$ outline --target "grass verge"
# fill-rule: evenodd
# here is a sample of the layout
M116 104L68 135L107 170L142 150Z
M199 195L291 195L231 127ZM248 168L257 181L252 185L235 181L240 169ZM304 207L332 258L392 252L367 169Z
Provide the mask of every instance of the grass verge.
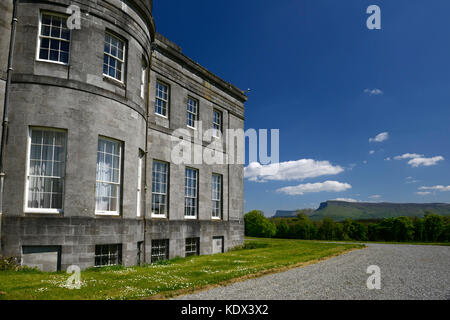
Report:
M120 300L135 299L162 299L230 283L309 264L335 256L364 246L359 244L325 243L298 240L258 239L253 238L246 241L245 246L223 254L185 258L177 258L172 260L146 266L126 268L121 266L116 267L93 269L86 270L81 273L82 286L80 290L66 288L66 282L69 276L65 273L44 273L36 271L0 271L0 299L23 300L92 300L99 300L116 299Z

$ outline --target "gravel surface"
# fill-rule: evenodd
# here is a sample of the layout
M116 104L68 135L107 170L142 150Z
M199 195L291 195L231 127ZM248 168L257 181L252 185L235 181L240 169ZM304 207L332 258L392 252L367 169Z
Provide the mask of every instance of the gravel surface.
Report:
M355 251L312 265L237 283L224 287L220 287L190 295L178 297L178 299L207 300L306 300L310 299L319 300L336 300L358 299L362 300L383 299L429 299L450 300L450 246L429 246L374 244L367 244L368 248ZM366 283L370 275L365 272L370 265L378 265L381 270L381 290L369 290Z

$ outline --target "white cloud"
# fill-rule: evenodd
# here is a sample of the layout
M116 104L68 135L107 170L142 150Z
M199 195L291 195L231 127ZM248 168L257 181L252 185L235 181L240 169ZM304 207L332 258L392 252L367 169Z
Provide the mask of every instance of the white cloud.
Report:
M439 163L437 162L443 161L446 159L445 158L441 156L435 156L437 157L427 158L422 157L418 158L414 158L407 163L413 167L428 166L433 166L437 164Z
M429 195L432 193L430 192L416 192L417 195L424 196Z
M450 190L450 186L446 186L438 185L439 186L425 187L420 187L419 190L428 190L444 192L449 192Z
M422 154L412 153L407 153L402 155L394 157L395 160L399 160L410 159L407 163L413 167L428 166L433 166L437 164L441 161L443 161L446 159L442 156L438 156L427 158Z
M391 161L391 157L388 157L384 160L387 161Z
M364 90L364 93L366 93L371 96L374 95L383 95L384 93L383 91L377 88L372 89L368 89L368 88Z
M368 153L371 155L375 154L375 150L372 150Z
M370 138L369 141L370 142L383 142L389 139L389 134L388 132L384 132L379 134L374 138Z
M419 180L417 180L413 177L409 176L411 177L407 177L406 180L406 184L413 184L419 182Z
M358 200L350 198L338 198L331 201L340 201L354 203L360 202Z
M301 184L297 186L291 186L278 189L277 192L284 193L288 195L303 195L306 193L330 192L342 192L352 188L351 184L334 181L327 181L320 183L315 183Z
M336 175L343 172L345 170L340 166L334 166L328 161L318 161L310 159L303 159L295 161L282 162L276 164L262 165L258 163L252 163L244 169L244 176L251 181L259 182L274 181L284 181L303 180L309 178L314 178L326 175Z
M413 153L405 153L407 154L402 154L404 155L394 157L395 160L412 159L423 157L425 155Z
M381 195L373 195L368 198L372 199L380 199L381 197Z

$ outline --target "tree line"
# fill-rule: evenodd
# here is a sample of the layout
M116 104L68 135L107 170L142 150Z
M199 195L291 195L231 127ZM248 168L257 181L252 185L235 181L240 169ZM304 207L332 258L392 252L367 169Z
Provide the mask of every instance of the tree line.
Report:
M245 222L245 232L246 236L273 238L293 239L316 240L346 240L369 241L424 242L450 242L450 217L445 217L426 211L423 218L415 217L405 217L387 218L373 222L364 221L364 222L355 221L348 219L343 222L336 222L332 219L327 217L318 222L310 220L308 216L300 211L297 217L291 218L266 218L262 211L254 210L246 214L244 218Z

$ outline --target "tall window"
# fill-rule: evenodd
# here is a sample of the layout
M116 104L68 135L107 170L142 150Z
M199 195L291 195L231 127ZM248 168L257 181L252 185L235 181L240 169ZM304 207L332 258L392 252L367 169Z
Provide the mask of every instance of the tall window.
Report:
M26 203L28 212L61 213L63 209L64 179L65 175L66 145L66 133L62 131L36 128L30 128L29 157L27 180L27 199Z
M151 262L154 263L158 261L165 260L167 260L169 256L169 240L152 240L151 255Z
M186 239L185 252L185 256L187 257L197 255L199 255L199 238L188 238Z
M152 172L152 215L159 217L167 217L167 201L168 179L168 164L163 162L153 161Z
M185 217L195 219L197 216L198 207L197 209L198 201L198 170L190 168L186 168L185 171Z
M141 97L141 98L145 100L146 86L146 85L147 79L146 81L147 75L147 63L143 57L142 61L141 76Z
M95 267L113 266L122 264L122 244L113 244L111 245L95 245Z
M142 205L143 199L142 195L143 177L143 172L144 164L145 152L140 149L139 148L138 155L138 166L137 171L138 169L137 182L138 186L137 187L137 210L136 208L137 213L137 217L141 217L142 213Z
M156 87L156 96L155 109L155 113L161 115L165 117L167 117L168 112L169 94L169 88L167 85L160 83L162 82L157 82Z
M124 76L125 54L125 42L117 37L109 33L105 33L104 54L104 59L103 74L107 76L117 80L123 82Z
M52 61L64 64L69 64L69 50L70 46L71 32L67 27L67 18L63 16L45 13L42 13L41 16L39 32L39 43L38 60Z
M213 174L212 177L212 218L215 219L220 219L222 216L222 176L217 174Z
M221 112L217 110L213 110L213 136L217 138L220 138L222 134L222 112Z
M198 120L198 100L188 97L187 108L187 126L193 128L197 127L195 122Z
M121 175L121 164L122 144L117 141L104 138L99 138L98 146L97 159L96 186L95 201L96 199L96 214L116 215L120 214Z

